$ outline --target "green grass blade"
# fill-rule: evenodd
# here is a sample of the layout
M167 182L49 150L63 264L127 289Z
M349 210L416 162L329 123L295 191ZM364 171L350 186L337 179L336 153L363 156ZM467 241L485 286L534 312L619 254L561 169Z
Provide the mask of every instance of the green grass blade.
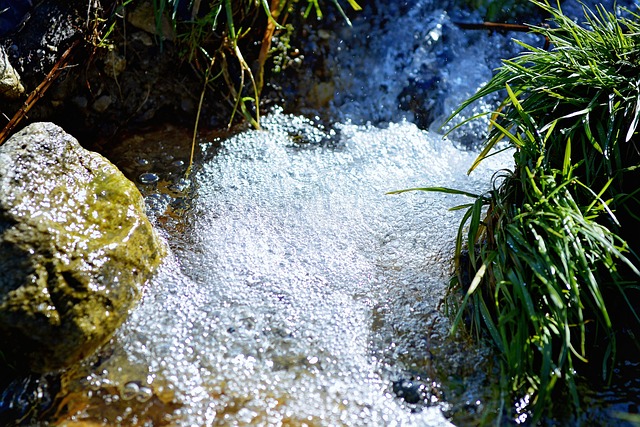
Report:
M477 194L455 189L444 187L417 187L408 189L396 190L387 192L386 194L391 195L414 191L437 192L448 194L462 195L473 198L481 198L481 196Z

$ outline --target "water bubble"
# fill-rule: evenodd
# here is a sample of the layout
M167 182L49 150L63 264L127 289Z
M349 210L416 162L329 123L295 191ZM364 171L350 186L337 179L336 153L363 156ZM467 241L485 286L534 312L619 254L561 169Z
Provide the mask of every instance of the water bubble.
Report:
M137 383L133 382L127 382L122 388L120 395L123 400L131 400L135 398L139 395L139 386Z
M137 395L135 398L138 402L142 402L142 403L147 401L153 397L153 392L151 388L142 386L143 387L140 387Z
M143 173L138 177L138 181L142 184L147 185L155 184L159 181L159 177L156 173L146 172L147 173Z
M137 164L142 167L150 166L151 164L151 163L148 159L144 158L137 158L136 161Z
M149 195L145 197L145 204L147 209L147 213L150 217L163 215L166 210L173 200L169 195L159 193L155 193Z
M185 166L185 162L183 160L179 159L175 160L171 163L172 168L181 169Z
M168 189L176 193L183 193L187 190L188 190L191 184L190 181L184 178L180 178L173 183L168 186Z

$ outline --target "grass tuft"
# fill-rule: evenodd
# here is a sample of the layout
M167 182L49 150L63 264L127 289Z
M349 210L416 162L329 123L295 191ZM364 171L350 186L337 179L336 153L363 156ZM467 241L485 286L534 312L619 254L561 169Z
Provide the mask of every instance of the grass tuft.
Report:
M268 55L271 39L275 31L285 29L278 21L285 19L301 0L213 0L209 2L202 2L198 0L153 0L158 26L164 15L170 16L177 34L178 42L181 46L184 58L193 65L194 69L202 75L205 87L222 77L229 91L232 110L229 122L231 124L238 111L254 128L259 128L260 119L259 106L263 75L263 68ZM256 50L255 45L260 40L262 47L257 63L246 59L245 50ZM315 10L319 17L323 16L318 0L306 0L307 4L306 17L311 9ZM330 0L332 4L349 24L349 20L338 0ZM347 0L352 10L362 10L355 0Z
M213 0L205 4L199 0L153 0L157 25L161 25L162 19L166 13L170 16L177 34L177 38L182 50L182 55L202 77L203 83L194 129L191 158L187 172L187 177L191 171L196 138L202 105L208 88L214 89L212 84L222 77L228 89L231 108L229 126L233 125L237 112L256 129L260 129L260 95L264 81L264 69L266 60L270 53L271 40L276 30L288 30L277 21L285 21L289 14L301 0ZM245 57L245 48L250 48L260 40L259 53L253 67ZM322 14L318 0L306 0L308 5L305 14L305 18L313 7L319 18ZM338 0L330 0L349 25L350 22ZM347 0L353 10L362 10L356 0Z
M635 341L640 325L637 306L640 259L637 255L640 243L634 234L640 220L638 125L640 121L640 16L628 10L623 18L599 6L593 12L585 7L585 21L579 25L546 1L531 0L532 4L545 10L551 17L549 25L531 29L550 40L550 51L519 43L525 51L514 59L506 60L491 81L453 113L452 118L476 100L497 92L506 94L503 102L491 118L492 127L483 150L469 172L496 149L501 140L515 150L513 170L496 177L493 190L473 197L460 225L456 250L458 277L451 286L464 292L461 303L451 303L457 310L453 325L454 331L469 324L477 337L491 340L501 358L503 397L508 402L526 402L532 424L563 409L564 401L554 406L555 396L567 396L574 413L579 411L581 403L575 379L596 370L603 381L609 380L623 341ZM465 245L468 249L468 262L461 262Z

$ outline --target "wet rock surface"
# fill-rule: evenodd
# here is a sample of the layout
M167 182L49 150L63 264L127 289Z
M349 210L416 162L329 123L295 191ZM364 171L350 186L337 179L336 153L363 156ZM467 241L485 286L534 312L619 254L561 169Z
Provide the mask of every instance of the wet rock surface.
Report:
M30 2L8 1L1 3L4 5L2 17L6 17L0 28L0 43L5 49L14 68L24 76L28 92L32 90L37 86L73 40L81 36L86 28L85 20L88 12L87 7L87 2L83 0L58 1L54 0L44 0L37 3L37 7Z
M10 63L4 50L0 45L0 97L12 99L19 97L24 92L24 88L20 80L20 77Z
M0 339L2 356L14 369L44 372L64 367L90 354L109 337L123 321L140 294L142 286L159 263L164 253L164 248L145 215L143 199L134 185L102 156L82 148L75 139L53 124L37 123L27 127L0 147Z
M0 396L0 425L6 426L23 425L33 425L37 423L37 419L54 407L55 397L60 391L61 387L60 377L58 375L48 374L43 375L35 374L29 374L21 377L16 378L1 391Z
M169 22L164 18L161 34L157 34L153 4L150 0L138 0L124 3L106 0L88 2L84 0L43 0L36 3L21 16L3 24L5 29L0 32L0 47L4 47L9 62L21 77L25 92L13 100L3 100L0 111L10 118L22 108L28 95L36 90L37 98L27 117L22 119L21 125L39 121L49 121L57 123L82 140L93 140L97 137L111 138L121 130L145 126L151 123L168 122L193 125L202 87L204 68L193 66L184 57L184 46L180 46ZM216 127L227 124L234 103L224 95L229 91L227 85L221 77L210 84L201 113L201 126ZM46 91L37 90L38 86L48 79L48 74L56 65L62 70ZM58 64L65 52L74 45L65 64ZM11 10L20 15L19 7L11 5Z

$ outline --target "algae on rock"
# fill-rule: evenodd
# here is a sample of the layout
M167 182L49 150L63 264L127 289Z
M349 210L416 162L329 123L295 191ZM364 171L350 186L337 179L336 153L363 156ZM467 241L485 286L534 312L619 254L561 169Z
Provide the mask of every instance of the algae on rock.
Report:
M90 354L109 338L126 317L128 311L140 295L142 286L160 262L166 250L145 215L143 199L135 186L114 166L100 155L82 148L77 141L57 126L50 123L34 123L9 139L0 149L0 350L6 362L17 369L44 372L65 367Z

